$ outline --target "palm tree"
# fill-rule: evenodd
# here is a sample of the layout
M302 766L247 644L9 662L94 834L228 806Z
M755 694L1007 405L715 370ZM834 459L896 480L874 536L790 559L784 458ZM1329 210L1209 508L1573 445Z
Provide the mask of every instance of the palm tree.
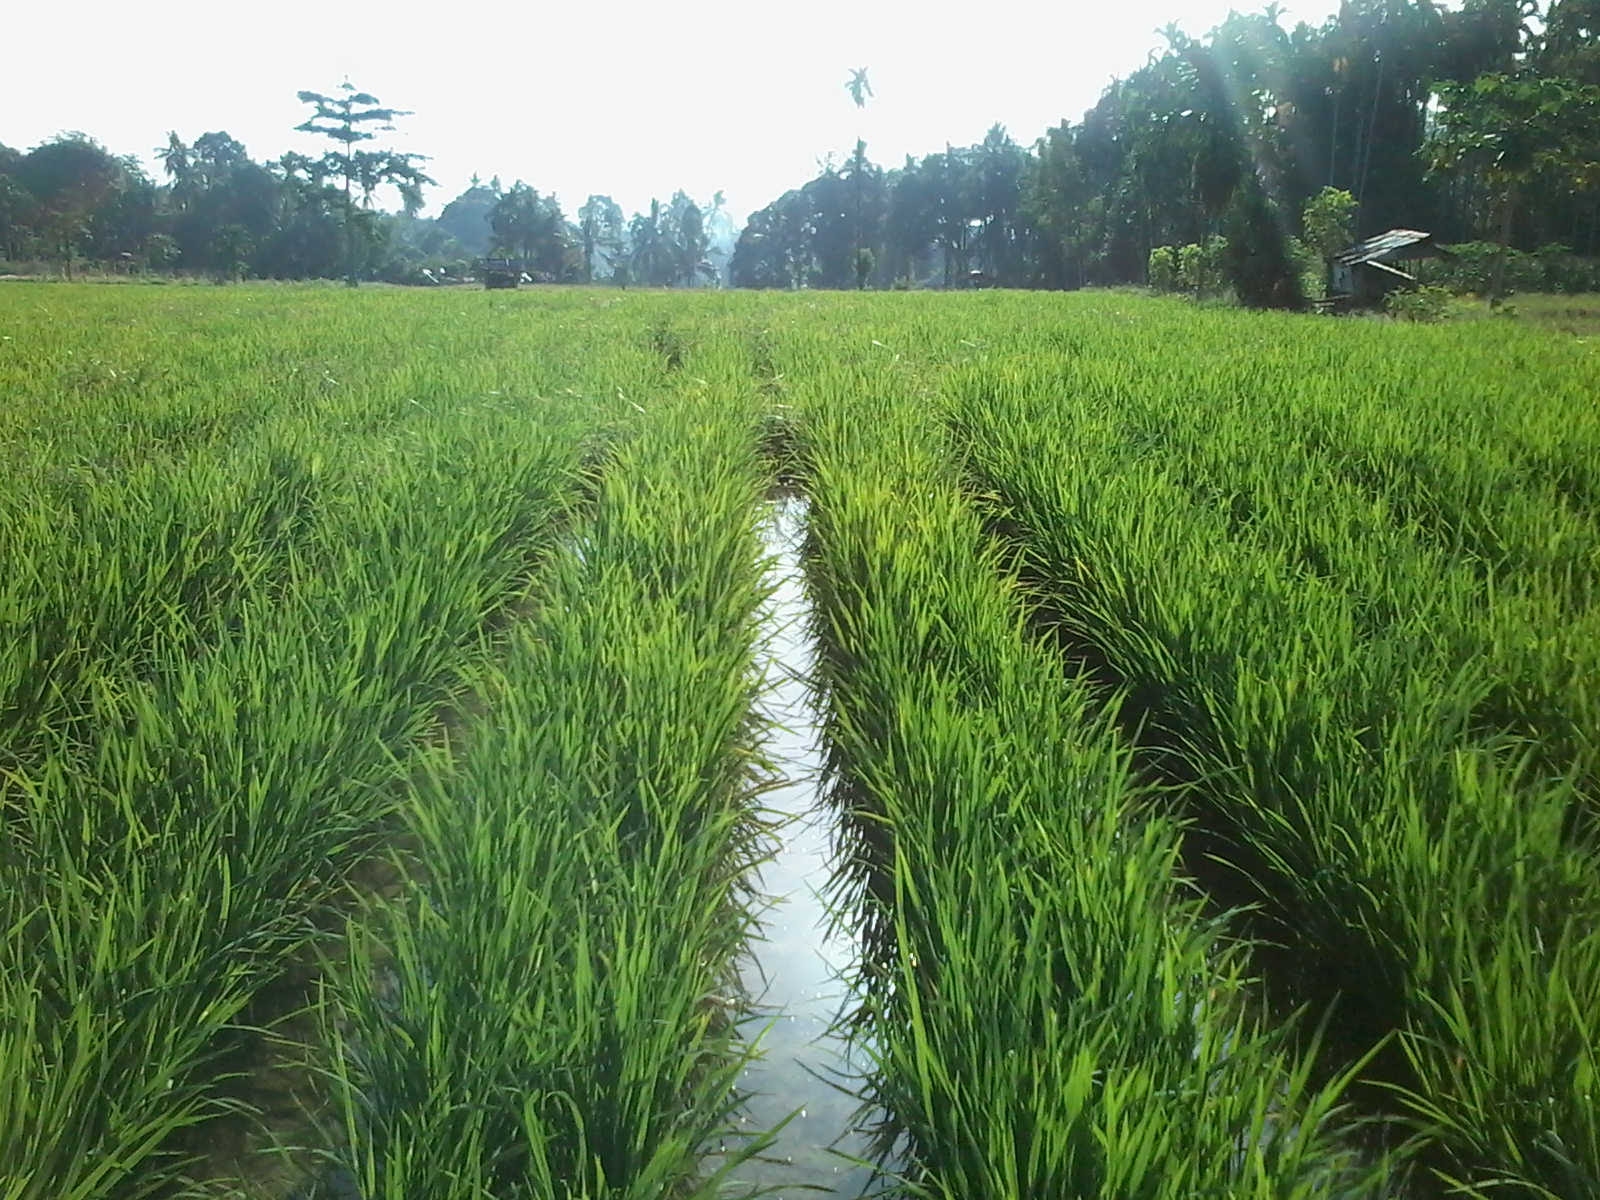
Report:
M631 265L635 276L647 285L660 286L670 283L673 270L669 250L664 236L662 207L659 200L652 199L648 216L637 214L633 217L630 230L632 246Z
M852 265L854 270L861 259L862 215L861 177L865 159L865 145L860 133L859 120L854 159L853 180L855 195L855 241ZM866 67L851 69L851 76L845 86L858 111L864 110L867 98L876 98L868 80Z
M863 109L867 99L875 97L867 77L867 67L851 69L851 77L845 85L857 109Z
M157 147L155 152L161 156L165 174L173 180L172 187L173 197L180 211L186 208L194 179L193 164L189 148L182 142L175 131L170 131L166 147Z

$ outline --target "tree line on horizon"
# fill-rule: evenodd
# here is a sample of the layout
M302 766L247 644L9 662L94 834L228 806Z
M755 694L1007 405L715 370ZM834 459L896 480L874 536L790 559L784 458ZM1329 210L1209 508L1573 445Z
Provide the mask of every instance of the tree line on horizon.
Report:
M1146 281L1153 250L1216 243L1227 283L1247 303L1287 303L1298 292L1303 214L1328 188L1354 197L1353 232L1364 236L1395 227L1421 228L1448 242L1488 241L1524 249L1544 247L1600 256L1600 0L1475 0L1451 11L1432 0L1349 0L1321 27L1283 28L1276 5L1254 15L1233 14L1201 41L1169 25L1164 53L1110 86L1079 123L1064 121L1025 147L997 123L976 146L954 147L887 169L871 161L859 138L851 155L751 215L731 262L733 284L757 287L949 286L973 274L1000 286L1065 288Z
M174 132L162 152L165 181L153 181L134 156L117 156L83 133L65 133L23 154L0 143L0 260L10 264L49 263L70 271L74 260L113 270L179 272L224 280L250 277L288 279L356 277L398 283L422 283L464 277L477 257L502 254L524 259L540 279L684 286L718 279L731 252L735 232L718 196L704 208L681 191L628 220L610 196L591 195L570 221L553 195L544 195L520 180L508 187L476 178L434 218L418 217L413 203L389 213L373 205L374 185L349 196L328 160L291 152L261 163L228 133L215 130L186 143Z
M36 259L60 264L69 278L78 257L113 269L182 271L218 279L345 277L353 287L362 277L402 283L438 282L467 276L476 257L518 257L533 277L549 281L598 281L680 287L720 281L735 238L720 191L705 210L681 190L625 222L621 208L608 195L590 195L570 222L556 199L518 180L509 188L477 178L434 219L421 218L422 188L435 182L421 170L425 157L368 147L406 111L388 108L347 81L332 95L303 90L298 96L314 113L296 129L326 137L334 146L320 157L290 152L263 164L252 159L242 144L223 131L207 132L187 144L173 131L158 152L166 182L151 181L135 156L117 157L84 133L64 133L24 154L0 144L0 258L15 263ZM402 211L386 212L374 206L374 196L388 186L398 190Z
M1353 231L1364 235L1399 225L1430 230L1442 240L1600 256L1600 0L1467 0L1456 10L1430 0L1347 0L1324 25L1283 29L1278 8L1230 17L1201 40L1169 25L1164 52L1110 86L1079 123L1064 121L1025 147L998 124L979 142L880 167L858 136L852 153L754 213L738 236L719 196L703 207L681 191L628 219L610 197L592 194L570 219L555 198L519 180L508 188L476 179L434 218L417 217L425 177L417 157L355 148L401 114L346 86L344 97L300 93L318 114L300 128L330 136L336 147L321 158L292 153L258 163L226 132L207 132L188 144L170 134L160 182L83 134L66 134L24 153L0 145L0 258L94 263L235 277L348 277L417 282L460 275L474 257L502 252L523 259L540 280L684 286L724 282L747 287L950 286L976 275L999 286L1064 288L1146 281L1154 250L1202 246L1242 301L1291 305L1299 299L1306 204L1331 187L1354 198ZM858 110L874 95L860 67L846 86ZM401 212L377 209L373 195L388 184L400 187Z

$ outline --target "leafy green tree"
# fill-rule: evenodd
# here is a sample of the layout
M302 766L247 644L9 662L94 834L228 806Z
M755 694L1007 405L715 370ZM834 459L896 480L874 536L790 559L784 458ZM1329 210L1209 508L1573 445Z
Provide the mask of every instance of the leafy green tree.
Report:
M855 224L854 235L855 257L859 259L863 236L862 219L862 181L866 166L865 143L858 130L849 174L855 185ZM851 76L844 85L858 113L864 110L867 100L875 97L868 79L866 67L851 69Z
M229 224L219 228L213 233L209 257L214 265L213 279L219 283L236 281L243 277L248 267L253 249L249 231L239 224Z
M1306 304L1299 275L1292 257L1282 213L1255 179L1248 178L1236 190L1222 224L1225 238L1220 247L1222 272L1240 302L1251 307L1298 309Z
M1178 285L1178 253L1173 246L1157 246L1150 251L1147 269L1147 281L1149 286L1157 291L1168 292L1176 290Z
M25 245L31 236L34 217L34 204L32 196L19 177L22 154L0 143L0 258L19 259L23 257Z
M706 256L709 246L703 211L681 190L674 194L667 212L666 234L674 261L674 283L692 288L711 275L711 268Z
M856 252L855 262L856 284L858 290L864 290L875 266L875 257L871 249L862 246Z
M838 172L827 171L769 205L740 244L737 275L770 286L850 286L856 248L872 247L887 277L953 275L977 265L1001 281L1069 286L1143 279L1152 248L1228 240L1226 279L1247 303L1294 303L1300 276L1315 280L1314 260L1293 236L1308 203L1330 187L1356 200L1343 235L1322 231L1323 249L1395 225L1415 226L1457 241L1502 218L1502 182L1476 160L1458 171L1425 172L1424 136L1438 119L1434 80L1469 84L1481 75L1516 68L1587 84L1599 67L1600 0L1551 0L1540 20L1531 0L1467 0L1457 7L1430 0L1344 0L1324 25L1287 27L1280 10L1230 16L1202 39L1169 27L1166 51L1110 86L1080 122L1051 129L1031 154L995 129L979 147L951 148L883 174L881 210L872 212L873 177L862 145ZM1585 173L1545 171L1523 190L1515 232L1524 247L1559 241L1600 251L1600 185L1589 187ZM845 90L863 106L870 94L864 67L850 74ZM1597 126L1580 112L1568 124L1572 137Z
M1203 295L1212 288L1220 288L1227 273L1227 238L1217 233L1200 244L1200 278L1197 292ZM1293 271L1293 277L1299 280L1299 269ZM1286 251L1292 263L1294 256L1290 251ZM1298 301L1291 301L1291 306L1298 306Z
M885 228L885 245L892 256L889 272L893 278L914 279L921 277L921 264L936 239L936 200L931 173L910 156L889 189Z
M156 153L160 155L164 172L170 181L172 200L180 213L185 209L195 188L195 182L190 150L180 138L176 131L169 131L168 140L165 146L157 148Z
M1351 245L1354 239L1354 220L1358 207L1355 197L1346 190L1325 186L1318 194L1305 202L1302 212L1302 224L1306 243L1324 260L1330 259L1338 252Z
M147 241L158 232L158 191L137 159L129 156L119 160L121 171L116 185L89 215L83 247L90 258L115 264L123 270L143 264Z
M1519 75L1485 74L1469 85L1443 85L1440 90L1443 105L1436 130L1425 147L1430 170L1437 174L1475 168L1498 196L1500 257L1490 289L1491 302L1503 295L1506 261L1519 206L1537 182L1561 189L1600 184L1600 87L1529 73Z
M752 216L739 236L730 265L732 282L735 287L773 288L796 288L804 283L811 257L810 241L810 204L799 189L790 191Z
M1173 275L1172 284L1176 288L1192 292L1196 298L1201 298L1220 285L1226 272L1227 254L1227 238L1219 236L1210 236L1200 243L1190 243L1178 248L1175 253L1169 247L1152 250L1150 258L1153 270L1163 269L1169 264L1158 261L1158 253L1164 249L1172 256Z
M251 162L245 147L224 131L211 131L203 134L195 140L190 152L190 169L200 188L207 189L217 186L236 168Z
M974 173L975 215L980 223L977 238L982 268L992 280L1012 287L1023 282L1023 260L1030 226L1024 219L1022 199L1028 156L1010 136L1003 125L996 124L989 130L980 146L975 148L971 168Z
M263 273L278 278L340 277L347 272L345 226L346 213L342 192L316 179L292 174L284 176L279 216L274 229L257 256ZM372 214L358 214L359 220Z
M853 218L852 233L854 251L853 261L859 262L861 251L867 247L869 221L865 210L866 193L868 189L877 190L881 189L881 171L867 159L865 142L858 138L852 155L846 167L846 174L853 196Z
M681 279L686 255L680 243L672 206L663 206L659 200L652 199L649 214L635 214L629 226L629 276L635 282L657 287L671 287Z
M497 202L489 217L496 249L511 252L524 260L537 271L554 279L560 279L564 273L566 249L566 223L555 196L542 196L533 188L519 180Z
M942 251L944 284L949 287L953 278L967 274L973 231L979 220L975 183L967 154L948 147L943 154L929 156L923 160L923 170L928 174L931 190L936 245Z
M406 111L382 107L376 96L356 90L348 80L341 85L341 96L329 96L304 89L297 93L299 101L313 106L314 115L295 129L328 137L338 146L324 157L326 174L343 180L345 241L348 267L347 282L352 287L358 285L356 243L358 228L354 194L359 186L365 207L376 188L390 183L399 189L406 213L413 214L421 208L421 187L434 182L417 165L426 159L420 155L357 149L358 144L375 140L378 132L393 130L395 119L410 114Z
M591 194L578 212L578 228L585 282L593 282L595 277L594 266L597 256L602 256L609 262L614 263L622 253L625 241L624 217L621 208L607 195Z
M100 206L111 198L125 179L125 166L95 141L81 133L67 133L28 152L17 165L17 179L31 197L31 222L49 251L62 263L68 279L72 278L73 258L89 234L91 217Z
M1537 69L1543 74L1569 79L1577 83L1600 86L1600 0L1553 0L1547 11L1535 61Z
M629 226L629 275L632 280L649 285L659 285L670 277L670 254L666 246L662 226L661 203L653 197L648 214L634 213Z
M1078 132L1067 121L1049 130L1036 147L1036 157L1029 160L1022 202L1024 213L1036 235L1032 270L1037 280L1052 286L1080 288L1086 282L1087 266L1092 253L1094 197L1086 166L1076 146Z
M800 267L803 286L842 289L854 287L856 238L854 219L851 213L855 182L830 167L801 188L799 198L803 211Z
M161 158L171 180L169 228L179 248L179 263L186 269L211 273L221 278L233 278L245 272L238 259L238 247L266 250L285 217L285 191L294 194L288 171L281 175L251 159L243 145L224 131L205 132L188 147L172 132ZM243 233L222 238L221 231L232 226ZM270 273L270 262L257 263L263 273Z
M474 174L467 189L446 205L438 217L438 224L455 239L468 254L480 257L488 252L493 235L490 225L490 216L503 193L498 178L486 185Z
M146 264L153 269L160 270L176 266L179 258L179 252L176 241L170 235L163 233L155 233L146 242L145 259Z
M736 244L739 232L726 208L724 192L717 190L713 195L711 206L705 214L705 227L708 240L707 260L713 275L719 284L726 281L730 275L731 257Z
M1198 297L1204 294L1206 282L1205 248L1200 243L1188 243L1177 249L1177 281L1179 288Z

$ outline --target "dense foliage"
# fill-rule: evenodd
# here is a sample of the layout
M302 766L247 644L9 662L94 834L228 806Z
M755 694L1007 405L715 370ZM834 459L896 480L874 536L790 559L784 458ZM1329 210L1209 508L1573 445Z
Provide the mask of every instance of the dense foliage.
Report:
M1230 239L1229 283L1247 302L1293 303L1292 234L1319 240L1299 223L1305 203L1330 186L1355 198L1354 233L1366 235L1397 226L1432 230L1444 241L1505 240L1523 250L1558 244L1588 256L1600 255L1600 124L1593 120L1600 74L1595 46L1600 25L1591 0L1554 0L1542 16L1525 0L1475 0L1454 11L1428 0L1354 0L1320 28L1284 29L1275 13L1232 16L1202 41L1169 27L1166 52L1112 85L1080 122L1053 127L1029 149L997 125L978 146L952 147L888 170L871 162L860 145L846 161L775 200L752 217L735 254L734 282L749 286L851 286L849 249L858 238L876 252L875 283L975 281L1010 286L1072 287L1144 280L1152 249Z
M620 208L608 196L590 196L571 222L556 200L518 180L510 188L476 179L433 220L415 215L426 178L410 156L338 149L316 158L292 152L262 164L225 132L207 132L187 144L174 132L160 151L166 182L152 182L134 156L117 157L83 133L67 133L24 154L0 145L0 263L58 265L71 275L74 262L83 259L101 269L130 273L175 271L225 280L245 277L299 279L347 275L404 283L430 283L466 277L475 258L505 253L527 260L545 281L634 281L661 286L702 284L722 278L734 235L720 195L703 208L681 191L625 226ZM398 187L403 211L387 213L373 203L385 186Z

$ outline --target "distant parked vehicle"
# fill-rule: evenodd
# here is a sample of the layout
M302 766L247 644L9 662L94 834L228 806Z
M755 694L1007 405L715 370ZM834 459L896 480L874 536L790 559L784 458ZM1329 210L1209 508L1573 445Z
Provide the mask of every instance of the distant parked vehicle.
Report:
M523 282L532 282L527 263L522 259L502 258L486 258L476 261L475 270L483 282L486 289L497 289L502 288L515 289Z

